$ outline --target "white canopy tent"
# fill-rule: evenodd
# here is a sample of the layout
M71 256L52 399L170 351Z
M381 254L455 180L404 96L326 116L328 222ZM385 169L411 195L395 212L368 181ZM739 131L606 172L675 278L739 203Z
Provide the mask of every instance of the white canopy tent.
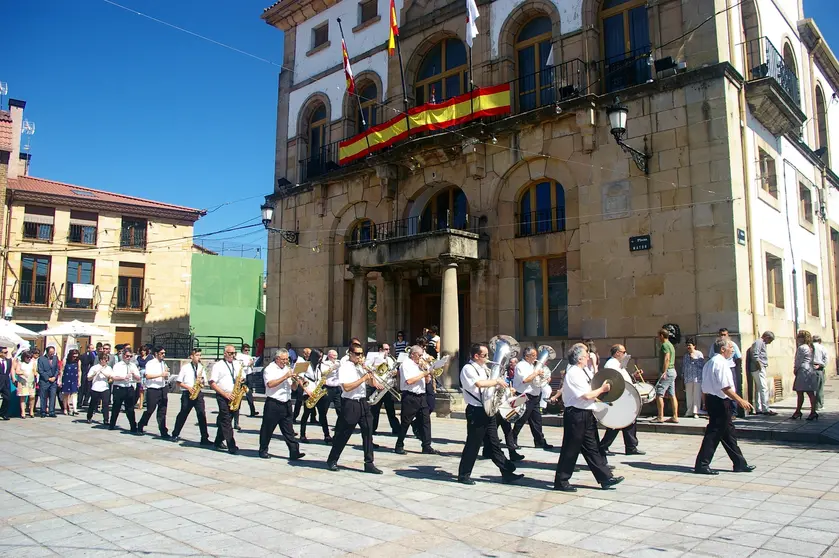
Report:
M38 333L22 326L13 323L7 320L0 320L0 328L8 327L12 331L20 337L24 339L35 339L39 337Z
M52 328L39 332L40 337L60 337L64 336L79 337L109 337L110 333L78 320L74 320L70 322L61 324Z

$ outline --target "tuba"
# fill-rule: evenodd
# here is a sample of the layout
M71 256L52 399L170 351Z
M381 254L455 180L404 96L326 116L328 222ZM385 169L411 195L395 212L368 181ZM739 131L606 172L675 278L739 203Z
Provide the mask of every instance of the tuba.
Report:
M534 365L534 370L541 372L531 383L535 389L540 389L546 384L550 382L551 377L546 365L548 360L552 360L556 359L556 351L550 345L542 345L538 347L538 355L536 363Z
M232 412L236 412L240 409L241 401L249 390L245 383L245 376L242 372L242 367L240 366L237 376L236 376L232 393L232 397L229 403L229 410Z
M504 411L504 418L510 422L514 422L523 415L526 407L518 405L517 398L511 395L507 389L499 389L496 385L482 390L483 404L486 414L490 417L494 417L503 407ZM506 374L507 367L509 360L519 352L518 342L510 336L496 336L488 343L493 352L493 360L490 364L489 379L494 380L498 379L502 374Z

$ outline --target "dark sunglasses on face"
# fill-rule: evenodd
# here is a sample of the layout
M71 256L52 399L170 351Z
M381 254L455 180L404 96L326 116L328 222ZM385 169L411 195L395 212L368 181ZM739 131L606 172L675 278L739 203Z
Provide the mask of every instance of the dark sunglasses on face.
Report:
M362 352L352 352L351 354L355 356L363 356L364 353Z

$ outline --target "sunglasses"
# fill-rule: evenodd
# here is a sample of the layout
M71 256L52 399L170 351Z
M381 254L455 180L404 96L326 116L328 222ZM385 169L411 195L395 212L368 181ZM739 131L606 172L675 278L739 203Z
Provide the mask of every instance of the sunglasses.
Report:
M352 352L351 354L355 356L362 356L365 354L362 352Z

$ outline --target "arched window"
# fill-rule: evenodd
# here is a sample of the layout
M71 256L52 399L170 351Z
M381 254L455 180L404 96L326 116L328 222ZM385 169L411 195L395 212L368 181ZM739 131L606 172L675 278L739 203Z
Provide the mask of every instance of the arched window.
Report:
M603 39L604 66L602 72L607 92L628 87L648 81L651 77L648 55L651 51L651 47L647 9L647 0L604 0L601 15Z
M551 49L552 23L548 17L541 16L531 20L523 26L516 38L518 93L519 111L525 111L549 104L554 102L553 69L548 67L547 61Z
M530 185L522 191L519 199L518 208L519 217L516 235L522 237L561 231L565 230L566 223L564 190L561 184L553 180L545 180Z
M364 218L358 221L351 227L348 239L349 244L353 245L357 245L372 242L376 237L375 225L372 220Z
M417 106L430 102L438 103L461 94L467 92L468 74L467 56L464 44L458 39L445 39L433 47L424 57L415 80L415 90L416 102Z
M420 217L420 232L426 232L449 229L466 229L468 222L468 202L464 193L459 187L449 187L435 194L427 203Z
M821 86L817 85L815 94L817 138L817 149L828 148L827 118L824 94ZM823 161L828 162L828 152L824 151L821 156Z
M756 79L755 73L760 71L759 67L762 62L762 49L760 37L760 23L755 0L746 0L740 5L743 37L745 43L746 55L746 74L749 79Z
M800 105L800 98L799 81L797 75L797 68L794 54L789 42L785 42L783 49L783 67L780 71L779 81L782 88L790 94L797 105Z
M357 99L352 98L348 101L351 103L351 112L354 116L354 120L352 130L354 134L360 133L366 129L362 127L362 121L366 123L367 128L375 126L378 122L378 92L376 84L371 82L362 85L357 93L358 97ZM363 115L363 120L360 116Z
M314 107L308 121L307 139L308 141L308 151L307 156L312 161L319 161L323 159L325 146L327 142L327 132L328 120L326 106L320 102Z

